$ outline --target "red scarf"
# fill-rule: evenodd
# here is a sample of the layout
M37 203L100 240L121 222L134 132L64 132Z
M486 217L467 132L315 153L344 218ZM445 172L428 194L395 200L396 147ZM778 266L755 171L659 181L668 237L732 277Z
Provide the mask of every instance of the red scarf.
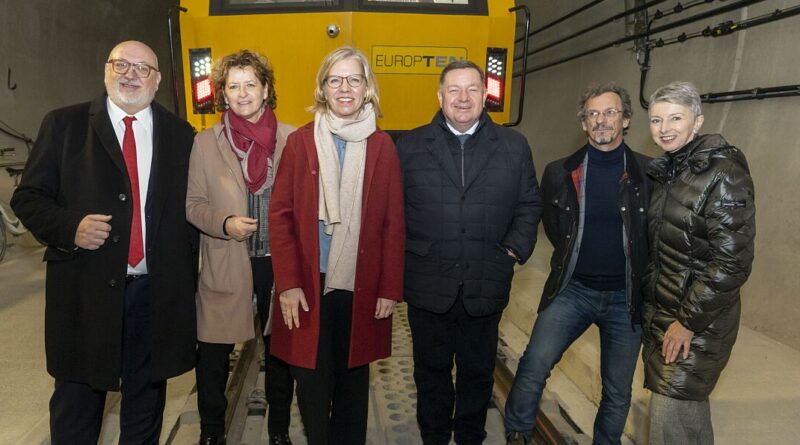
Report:
M243 175L249 191L255 195L264 190L268 175L268 168L276 146L277 120L272 109L265 106L264 112L256 123L252 123L230 111L224 111L222 118L224 130L234 153L242 165Z

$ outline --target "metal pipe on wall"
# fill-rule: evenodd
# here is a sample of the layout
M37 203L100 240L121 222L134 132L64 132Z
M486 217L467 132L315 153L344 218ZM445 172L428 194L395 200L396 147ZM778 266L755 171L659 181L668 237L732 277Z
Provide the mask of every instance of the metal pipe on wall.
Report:
M526 32L525 35L529 38L566 20L605 1L606 0L595 0L590 3L574 10L554 20L531 32ZM515 44L523 41L524 37L520 37L515 39Z
M524 74L530 74L539 71L588 55L641 38L647 37L651 34L655 34L718 15L757 3L763 2L765 0L741 0L736 2L729 4L682 19L653 29L649 32L645 32L623 37L587 50L541 65L533 67ZM522 75L520 73L515 75Z
M632 14L637 13L650 7L662 3L667 0L653 0L643 4L622 12L575 32L555 41L538 48L533 49L528 55L530 56L570 40L583 34L589 32ZM515 62L522 58L519 56L514 59Z

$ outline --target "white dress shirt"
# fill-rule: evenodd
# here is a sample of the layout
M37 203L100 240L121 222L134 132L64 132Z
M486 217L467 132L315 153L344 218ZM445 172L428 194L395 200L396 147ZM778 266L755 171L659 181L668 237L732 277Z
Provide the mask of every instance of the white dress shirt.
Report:
M136 119L132 124L136 146L138 176L139 180L140 212L144 252L143 260L134 267L128 264L127 271L128 275L147 274L146 249L146 234L147 228L145 211L153 154L153 123L152 110L149 106L134 115ZM128 114L107 98L107 105L108 113L120 147L122 147L125 130L125 124L123 120ZM115 223L113 219L109 222L113 227Z

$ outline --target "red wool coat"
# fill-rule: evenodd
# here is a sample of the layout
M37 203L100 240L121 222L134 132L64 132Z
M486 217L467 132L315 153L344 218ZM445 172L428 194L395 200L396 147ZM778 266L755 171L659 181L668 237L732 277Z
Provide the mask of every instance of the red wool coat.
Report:
M319 236L318 227L319 166L315 147L312 121L289 136L276 177L269 212L269 231L277 298L273 306L273 326L270 352L293 366L315 369L317 358L320 310ZM353 301L351 338L348 363L351 368L390 356L392 317L378 320L374 316L378 297L400 301L402 297L405 235L403 193L398 157L393 143L387 134L378 130L367 139L361 224ZM300 328L289 330L283 322L277 295L286 290L298 287L303 289L309 308L309 312L300 311Z

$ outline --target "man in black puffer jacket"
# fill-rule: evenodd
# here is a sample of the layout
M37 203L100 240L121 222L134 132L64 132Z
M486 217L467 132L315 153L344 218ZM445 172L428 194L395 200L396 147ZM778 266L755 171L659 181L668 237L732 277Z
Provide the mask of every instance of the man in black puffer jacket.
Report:
M407 236L406 245L405 296L413 341L417 395L417 416L424 444L448 444L453 433L457 444L481 444L486 435L484 425L491 395L500 316L508 302L514 264L526 262L533 250L542 207L530 149L524 137L514 131L495 124L483 110L486 95L483 73L473 62L452 62L442 71L438 93L441 109L430 124L411 131L399 141L398 146L404 182ZM454 359L457 366L457 384L454 389L451 373Z

